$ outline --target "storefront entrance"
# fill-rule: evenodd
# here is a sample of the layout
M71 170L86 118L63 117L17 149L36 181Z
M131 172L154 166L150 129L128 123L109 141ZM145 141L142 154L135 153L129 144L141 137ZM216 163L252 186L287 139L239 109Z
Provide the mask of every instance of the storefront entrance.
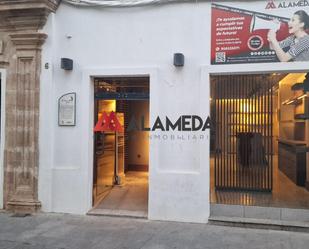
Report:
M147 217L148 203L148 171L149 153L148 132L140 130L142 121L144 125L148 125L149 119L149 78L145 77L111 77L95 79L95 111L94 123L95 129L101 125L102 129L95 130L94 137L93 202L94 209L89 213L102 214Z
M306 91L306 86L308 79L308 73L289 73L273 74L211 76L211 116L215 124L211 134L211 204L217 204L268 207L302 209L309 209L309 192L305 185L308 168L306 159L308 132L308 99Z

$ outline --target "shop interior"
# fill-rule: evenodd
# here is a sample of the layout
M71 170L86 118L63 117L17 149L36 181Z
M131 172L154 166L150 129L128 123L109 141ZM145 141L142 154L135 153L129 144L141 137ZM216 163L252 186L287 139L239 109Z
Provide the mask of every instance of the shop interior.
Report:
M216 204L244 205L270 207L309 209L309 166L307 155L309 140L309 98L307 93L309 89L309 73L305 73L265 74L211 76L211 118L214 125L211 131L211 203Z
M141 120L144 120L144 124L148 127L149 123L149 77L110 77L108 78L98 78L94 80L95 88L94 99L95 107L94 128L102 116L111 117L111 113L115 114L116 120L109 120L113 128L116 121L121 125L122 129L110 129L110 125L105 131L94 132L94 151L93 184L93 208L89 214L127 215L141 217L147 217L148 203L148 179L149 157L149 134L145 131L140 131ZM106 119L103 124L105 125Z

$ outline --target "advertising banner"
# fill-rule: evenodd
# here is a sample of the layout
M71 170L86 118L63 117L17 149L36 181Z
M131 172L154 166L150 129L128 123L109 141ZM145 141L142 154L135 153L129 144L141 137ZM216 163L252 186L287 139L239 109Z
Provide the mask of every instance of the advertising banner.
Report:
M277 1L273 1L223 2L212 2L211 35L211 64L259 63L289 61L309 61L309 37L308 33L309 23L309 1Z

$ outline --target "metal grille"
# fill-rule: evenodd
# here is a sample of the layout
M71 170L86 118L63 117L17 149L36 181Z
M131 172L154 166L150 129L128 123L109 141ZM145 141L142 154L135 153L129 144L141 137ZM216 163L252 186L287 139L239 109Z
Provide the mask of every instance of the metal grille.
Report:
M267 77L258 75L234 75L232 76L216 76L212 77L212 119L215 120L215 143L214 147L215 153L214 167L215 177L215 185L216 189L227 189L261 191L272 191L272 166L273 162L272 127L273 123L272 118L273 110L272 95L272 83Z

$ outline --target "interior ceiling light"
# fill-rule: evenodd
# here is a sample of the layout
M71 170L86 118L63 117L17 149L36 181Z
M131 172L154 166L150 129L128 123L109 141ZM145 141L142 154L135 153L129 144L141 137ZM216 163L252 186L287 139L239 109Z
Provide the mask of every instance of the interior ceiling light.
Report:
M295 102L295 100L291 100L287 102L286 105L289 105Z
M295 99L289 99L285 101L281 104L284 105L289 105L295 102Z
M306 97L306 94L304 94L298 97L297 98L298 100L302 99Z

